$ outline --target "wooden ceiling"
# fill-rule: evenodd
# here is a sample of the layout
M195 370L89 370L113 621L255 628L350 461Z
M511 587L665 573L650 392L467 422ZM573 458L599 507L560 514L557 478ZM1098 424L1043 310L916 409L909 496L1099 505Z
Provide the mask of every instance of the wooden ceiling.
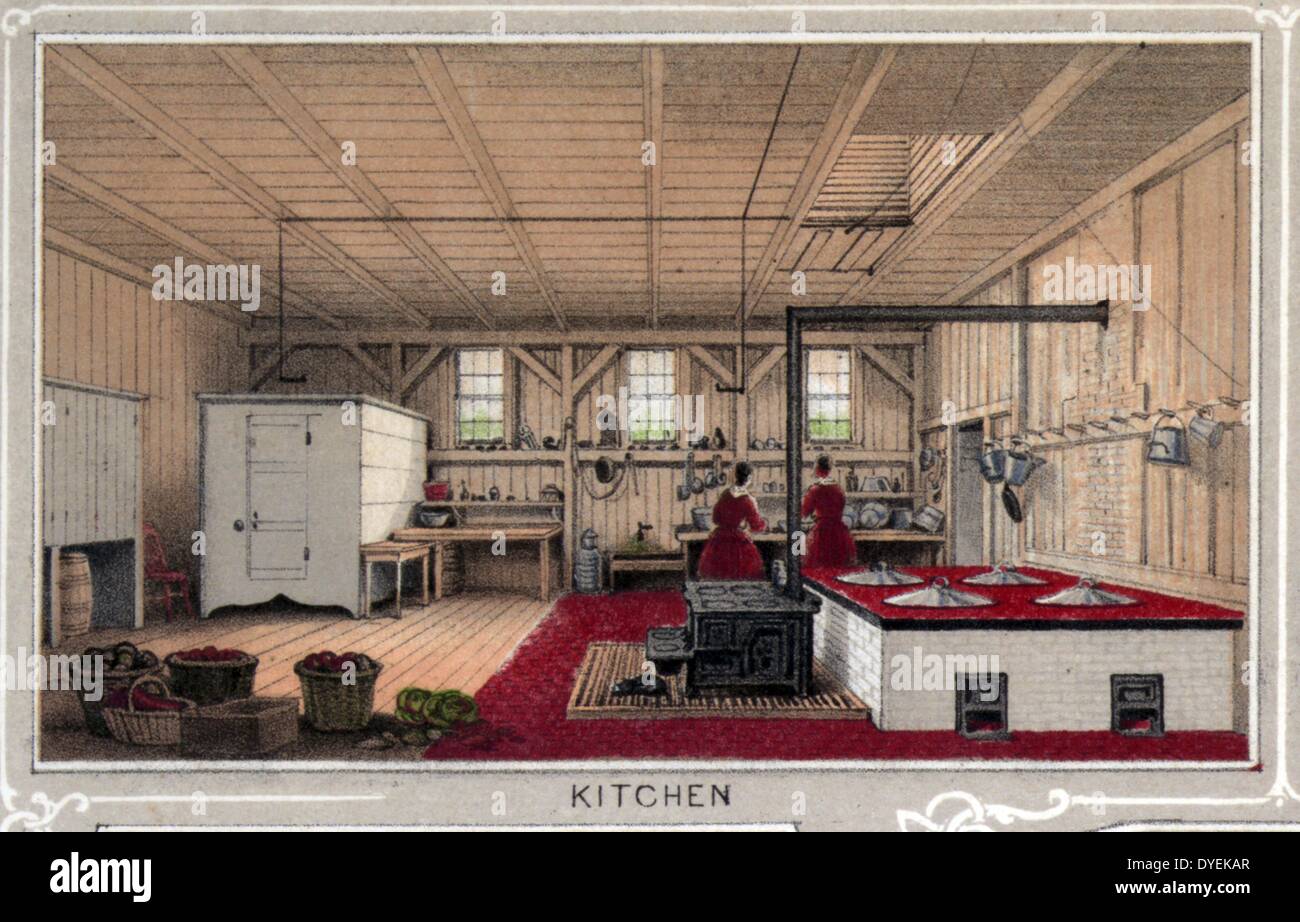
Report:
M742 222L749 295L745 309L757 326L776 323L790 300L791 271L806 272L808 303L929 302L940 297L1249 89L1249 48L1244 45L1052 45L672 45L467 45L45 46L44 133L57 149L45 183L46 240L70 252L92 248L139 270L176 259L259 263L273 295L279 217L336 219L282 225L286 312L291 321L358 329L731 328L740 313ZM880 137L958 135L963 155L906 227L824 227L815 220L855 152ZM339 222L359 217L438 219L426 222ZM645 142L655 144L655 166L642 164ZM505 295L491 291L497 272L505 273Z

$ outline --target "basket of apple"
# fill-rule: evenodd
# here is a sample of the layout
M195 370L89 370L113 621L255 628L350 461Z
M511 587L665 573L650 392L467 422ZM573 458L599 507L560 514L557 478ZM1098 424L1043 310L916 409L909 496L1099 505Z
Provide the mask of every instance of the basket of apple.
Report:
M165 657L164 662L168 669L170 684L176 694L201 706L217 704L230 700L247 698L252 695L258 658L241 650L208 646L179 651Z
M365 728L372 719L376 679L383 666L364 653L350 652L336 654L331 651L323 651L309 655L294 665L294 671L300 681L305 715L310 725L320 731L353 731Z

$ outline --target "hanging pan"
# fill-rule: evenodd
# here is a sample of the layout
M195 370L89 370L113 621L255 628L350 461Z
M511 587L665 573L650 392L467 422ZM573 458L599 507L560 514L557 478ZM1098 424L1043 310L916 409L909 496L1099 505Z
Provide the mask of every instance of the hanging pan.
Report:
M1023 510L1018 496L1013 492L1009 483L1003 485L1001 495L1003 506L1008 516L1013 522L1018 524L1023 521Z

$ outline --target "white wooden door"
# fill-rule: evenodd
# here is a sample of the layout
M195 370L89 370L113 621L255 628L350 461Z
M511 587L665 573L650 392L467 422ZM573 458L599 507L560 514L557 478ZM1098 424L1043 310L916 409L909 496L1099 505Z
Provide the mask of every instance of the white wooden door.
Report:
M309 505L308 500L308 456L311 446L310 416L300 414L249 414L246 420L246 561L248 577L254 580L306 579L310 556L308 538Z

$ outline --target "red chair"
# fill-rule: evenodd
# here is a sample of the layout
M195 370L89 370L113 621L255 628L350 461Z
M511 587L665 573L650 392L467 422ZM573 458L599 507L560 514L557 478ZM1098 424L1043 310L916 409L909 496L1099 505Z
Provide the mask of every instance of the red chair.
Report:
M145 548L144 575L146 582L161 585L167 623L173 620L172 594L175 587L185 604L185 608L190 617L195 617L191 601L188 575L182 571L171 569L167 561L165 551L159 534L151 524L145 523L143 527Z

